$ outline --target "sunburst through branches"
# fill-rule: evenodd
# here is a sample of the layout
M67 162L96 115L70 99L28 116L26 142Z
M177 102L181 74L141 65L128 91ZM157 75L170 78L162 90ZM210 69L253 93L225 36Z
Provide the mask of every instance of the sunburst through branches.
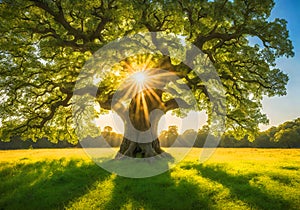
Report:
M153 56L149 55L144 55L129 59L123 62L123 67L127 75L127 79L125 83L121 85L123 94L122 99L126 100L127 99L134 100L134 110L133 117L136 119L141 119L146 122L146 127L149 127L150 123L149 118L149 114L154 108L163 107L162 96L163 90L167 83L171 81L171 78L175 75L174 72L170 72L163 69L163 66L160 65L158 59L153 58Z

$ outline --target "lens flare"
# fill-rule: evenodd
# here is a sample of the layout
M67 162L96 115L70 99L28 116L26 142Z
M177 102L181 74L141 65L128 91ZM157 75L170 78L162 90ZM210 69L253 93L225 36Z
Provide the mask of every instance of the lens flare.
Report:
M148 78L145 72L141 71L137 72L132 75L132 77L137 84L140 85L144 85L147 81Z

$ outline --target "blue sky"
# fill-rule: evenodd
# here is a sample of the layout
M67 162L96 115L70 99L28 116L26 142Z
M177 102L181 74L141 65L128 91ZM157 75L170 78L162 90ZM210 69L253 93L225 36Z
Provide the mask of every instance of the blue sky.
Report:
M261 126L261 129L266 129L273 125L278 125L286 121L295 119L300 117L300 1L296 0L275 0L275 6L271 14L271 20L277 17L286 19L288 22L287 26L290 33L290 37L293 43L294 47L295 56L289 59L283 58L278 59L277 66L286 73L287 73L289 77L289 81L287 87L287 95L280 97L264 98L263 103L263 112L266 113L270 121L270 125L266 126Z

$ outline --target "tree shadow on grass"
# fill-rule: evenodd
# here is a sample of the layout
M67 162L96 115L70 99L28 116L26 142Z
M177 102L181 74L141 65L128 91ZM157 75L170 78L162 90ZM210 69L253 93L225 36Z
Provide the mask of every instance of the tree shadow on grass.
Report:
M65 158L57 160L48 160L36 162L27 162L24 160L18 163L14 163L1 166L0 173L0 209L62 209L71 201L85 194L95 181L105 180L110 174L92 162L78 159L63 159Z
M111 196L109 201L105 203L103 209L151 209L155 210L160 209L211 209L212 203L209 198L209 193L206 192L206 189L198 185L183 177L177 172L175 174L180 176L175 178L171 168L160 175L136 179L117 176L113 179L114 186L112 190ZM168 163L173 162L167 159L160 161L160 164L164 163L168 168ZM147 164L156 164L155 162L153 163L144 163ZM140 170L145 170L145 168L141 168ZM118 163L122 165L122 162ZM144 164L143 167L147 167ZM150 169L153 166L149 166Z
M290 209L296 207L278 195L271 195L263 186L259 187L250 184L250 180L255 179L256 174L240 175L232 174L228 173L222 165L204 165L196 163L186 163L171 170L157 176L147 178L139 179L126 178L118 176L113 176L92 162L78 159L60 159L58 160L48 160L36 162L25 162L28 160L23 160L18 163L13 164L1 165L0 170L0 209L62 209L74 201L90 193L90 189L95 187L95 183L101 183L95 190L109 190L103 188L103 182L110 179L113 183L113 187L109 198L106 202L100 197L90 199L89 202L93 204L100 202L97 206L101 206L101 209L119 209L123 208L134 209L215 209L218 197L218 190L211 186L211 180L221 184L230 190L230 200L240 200L247 204L250 208L257 209Z
M188 165L185 165L184 169L185 168L189 170L192 169L196 169L202 177L215 181L221 184L229 189L231 194L238 199L248 204L251 208L256 209L273 209L271 210L280 209L293 209L291 203L278 195L273 195L267 192L267 189L262 186L258 187L250 184L250 180L254 179L258 175L256 174L238 175L234 175L227 173L222 165L205 166L201 164L192 164Z
M235 208L238 208L240 200L252 209L297 209L291 203L283 198L279 195L268 192L264 186L259 186L251 185L251 180L256 178L257 174L237 175L233 175L227 172L222 165L211 165L207 166L196 163L190 164L186 163L180 167L182 170L175 169L175 172L178 176L174 178L172 170L157 176L143 179L134 179L115 176L111 199L105 204L104 209L119 209L123 208L132 209L213 209L220 208L222 200L219 200L219 188L214 188L209 180L219 183L230 191L228 196L223 202L229 201L237 202Z
M201 189L200 187L186 180L178 180L177 182L171 177L171 173L169 171L154 177L139 179L120 177L119 176L114 179L114 187L110 201L106 203L104 209L154 209L211 209L211 204L208 198L199 196Z

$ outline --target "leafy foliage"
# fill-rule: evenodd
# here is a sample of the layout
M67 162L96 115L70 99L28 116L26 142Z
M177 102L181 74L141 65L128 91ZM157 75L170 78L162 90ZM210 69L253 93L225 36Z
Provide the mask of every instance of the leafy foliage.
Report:
M286 94L285 86L288 80L287 75L275 67L275 59L281 56L293 56L292 44L288 37L285 20L277 19L270 21L269 16L274 4L272 0L260 1L237 0L233 1L221 0L210 1L186 0L171 1L159 0L130 1L124 0L90 0L86 1L76 0L3 0L0 4L0 101L0 117L2 125L0 132L3 140L9 140L11 136L20 135L25 139L46 137L54 142L64 139L71 141L77 141L79 137L74 134L78 126L72 117L72 100L74 96L74 86L78 80L78 74L89 57L97 50L106 44L123 36L143 32L152 32L161 31L179 35L199 48L206 54L214 65L226 90L227 108L227 121L228 129L241 139L245 134L257 132L259 123L268 123L265 115L261 113L261 100L263 95L272 96ZM194 71L169 59L169 65L192 90L198 103L198 110L207 109L209 101L205 88L200 80L194 77ZM115 91L104 86L98 90L102 108L109 108L109 101ZM87 132L81 135L98 135L100 131L92 124L90 119L86 119L85 128ZM87 110L78 110L78 118L89 113L93 116L98 114L91 107ZM261 41L253 45L249 40L254 36ZM116 75L112 71L106 81L111 82Z

